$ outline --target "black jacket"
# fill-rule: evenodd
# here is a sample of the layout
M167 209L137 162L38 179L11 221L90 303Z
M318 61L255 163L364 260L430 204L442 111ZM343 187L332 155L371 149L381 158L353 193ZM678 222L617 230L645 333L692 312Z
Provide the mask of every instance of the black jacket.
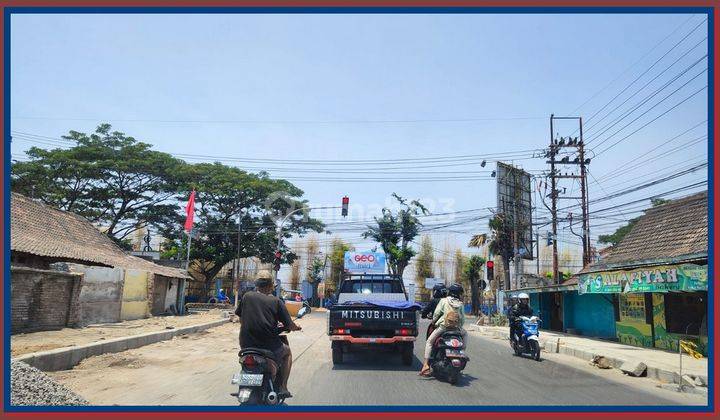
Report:
M514 322L518 320L520 316L525 316L529 317L533 315L532 309L528 304L527 306L516 304L512 308L510 314L510 319Z
M433 314L440 300L436 298L432 298L430 302L425 306L421 312L421 316L425 319L429 314L431 319Z

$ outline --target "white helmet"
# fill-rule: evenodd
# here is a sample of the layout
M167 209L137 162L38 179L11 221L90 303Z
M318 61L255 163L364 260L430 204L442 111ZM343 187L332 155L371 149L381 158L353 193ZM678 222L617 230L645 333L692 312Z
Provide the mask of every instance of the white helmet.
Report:
M526 293L521 293L518 295L518 299L528 299L529 301L529 295Z

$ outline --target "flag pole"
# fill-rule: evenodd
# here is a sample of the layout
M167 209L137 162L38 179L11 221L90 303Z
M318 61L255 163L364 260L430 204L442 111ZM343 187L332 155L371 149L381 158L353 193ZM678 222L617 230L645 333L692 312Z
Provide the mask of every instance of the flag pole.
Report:
M187 233L188 237L187 256L185 265L185 269L188 270L189 269L190 255L191 246L192 238L192 230L188 232Z

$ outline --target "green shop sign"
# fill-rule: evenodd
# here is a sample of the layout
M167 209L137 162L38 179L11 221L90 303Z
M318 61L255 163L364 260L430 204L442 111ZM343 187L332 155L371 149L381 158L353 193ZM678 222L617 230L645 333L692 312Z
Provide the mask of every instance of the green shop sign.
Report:
M707 265L683 264L681 265L648 267L625 271L613 271L585 274L580 276L578 290L580 294L591 293L625 293L648 292L689 291L698 291L707 290Z

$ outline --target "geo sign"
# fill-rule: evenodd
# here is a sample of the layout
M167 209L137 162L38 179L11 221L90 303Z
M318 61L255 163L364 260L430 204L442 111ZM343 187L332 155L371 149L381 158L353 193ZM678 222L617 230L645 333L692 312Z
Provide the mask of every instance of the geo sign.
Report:
M386 257L384 253L372 252L369 251L365 252L346 252L344 256L344 266L345 270L351 273L371 273L384 274L386 266Z

